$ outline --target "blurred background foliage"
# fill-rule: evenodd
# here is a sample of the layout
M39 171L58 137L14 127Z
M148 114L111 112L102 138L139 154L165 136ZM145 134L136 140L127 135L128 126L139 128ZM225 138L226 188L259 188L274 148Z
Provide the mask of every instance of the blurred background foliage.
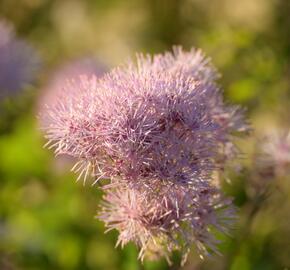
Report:
M290 179L286 177L275 180L273 193L250 223L247 218L251 212L252 193L251 180L254 142L273 129L289 127L290 103L290 0L141 0L137 1L123 0L0 0L0 16L13 24L18 35L27 40L38 50L42 58L42 66L36 83L17 95L1 101L0 113L0 269L120 269L124 270L143 269L179 269L177 264L169 268L165 261L147 262L142 266L136 261L137 251L133 245L115 249L116 233L104 234L104 226L94 218L97 212L100 193L96 187L84 186L80 182L75 183L76 176L69 172L71 161L64 158L54 159L52 152L42 148L45 142L37 121L40 99L53 71L61 65L75 58L92 55L108 68L122 63L137 51L155 53L170 49L173 44L181 44L187 49L192 46L201 48L210 56L222 75L220 82L227 100L247 106L247 113L255 130L247 142L238 142L246 157L240 172L229 172L230 183L225 183L225 190L235 198L235 202L240 208L239 214L240 218L231 238L226 238L220 248L223 256L201 261L194 252L183 269L212 269L251 270L290 269Z

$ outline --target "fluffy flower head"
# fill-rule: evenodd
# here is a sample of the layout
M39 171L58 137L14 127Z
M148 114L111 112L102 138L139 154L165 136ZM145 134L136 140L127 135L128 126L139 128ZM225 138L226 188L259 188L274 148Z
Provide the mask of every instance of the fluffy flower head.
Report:
M47 126L47 137L51 146L56 148L56 154L66 154L76 157L80 160L75 169L83 174L91 173L95 176L111 178L121 178L130 184L134 184L152 179L190 185L193 178L204 177L211 173L220 164L216 161L226 157L224 149L227 144L231 144L231 135L233 131L244 131L246 127L237 108L224 105L215 80L217 76L213 67L200 51L183 52L181 48L176 48L173 52L152 57L139 55L136 64L131 62L108 73L101 80L94 77L82 77L67 84L69 94L65 99L60 99L56 106L50 108L48 117L51 124Z
M130 62L111 71L98 80L95 76L81 76L67 83L64 90L65 95L49 108L45 116L48 145L55 150L56 154L66 154L79 159L73 169L86 179L88 175L92 175L96 183L102 178L107 178L111 181L103 187L105 193L99 218L104 221L109 230L116 229L120 232L117 244L124 245L130 241L135 242L140 248L140 258L147 256L155 257L164 256L168 258L172 250L181 250L185 259L191 245L195 244L202 255L217 251L217 241L211 232L212 228L225 233L234 218L234 210L230 200L225 199L218 187L214 186L211 174L216 170L223 169L227 160L235 156L236 152L232 139L235 134L246 132L248 128L243 119L243 115L239 107L225 105L216 82L218 75L208 59L198 50L184 51L178 46L172 52L153 56L138 54L136 62Z

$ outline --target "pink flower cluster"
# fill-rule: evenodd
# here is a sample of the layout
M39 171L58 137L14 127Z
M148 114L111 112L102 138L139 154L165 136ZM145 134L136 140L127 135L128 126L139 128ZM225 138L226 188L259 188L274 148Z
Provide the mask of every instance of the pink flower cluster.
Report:
M138 54L136 63L132 62L114 69L98 80L96 76L86 77L82 76L68 82L61 96L56 104L48 108L45 118L48 146L55 149L56 154L66 154L79 159L73 169L85 182L89 175L93 177L95 183L103 178L111 180L103 188L105 193L99 217L109 229L116 229L120 232L118 241L122 246L131 240L140 247L140 258L165 256L169 260L171 251L180 249L185 260L191 246L195 244L201 255L218 252L217 247L218 240L214 237L213 231L227 232L233 222L235 209L231 202L212 181L213 172L223 168L225 164L237 152L232 141L234 135L247 131L248 127L243 118L243 113L238 107L225 105L216 82L218 76L216 70L200 50L191 49L188 53L179 47L175 47L172 52L153 56Z

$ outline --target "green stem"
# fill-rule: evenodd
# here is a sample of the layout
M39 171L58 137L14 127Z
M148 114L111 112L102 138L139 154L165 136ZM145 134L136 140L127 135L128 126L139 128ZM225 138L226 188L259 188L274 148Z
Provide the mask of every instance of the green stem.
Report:
M255 217L261 208L267 198L269 189L265 189L264 192L260 193L256 195L251 202L247 217L241 229L241 230L235 240L235 244L236 248L231 251L228 255L225 260L224 268L222 268L226 270L230 269L234 259L238 253L239 253L243 243L250 237L250 230Z

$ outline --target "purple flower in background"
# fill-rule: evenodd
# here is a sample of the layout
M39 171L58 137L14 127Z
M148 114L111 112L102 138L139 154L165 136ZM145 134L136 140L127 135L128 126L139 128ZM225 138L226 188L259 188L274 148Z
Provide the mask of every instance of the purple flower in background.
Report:
M65 154L79 159L73 168L85 182L89 175L93 176L95 184L103 177L111 180L103 188L105 193L100 216L109 229L117 229L120 233L118 243L122 246L132 240L140 247L140 257L168 257L173 250L180 250L185 261L191 245L195 244L202 255L217 252L217 241L211 230L214 229L226 233L233 221L234 211L230 200L224 198L221 191L212 179L213 172L223 169L227 161L235 156L237 152L233 143L233 137L249 130L238 107L225 105L216 82L218 75L208 59L198 50L184 51L177 46L172 52L153 56L138 54L136 63L132 62L114 69L100 78L93 76L80 76L66 82L61 95L56 102L48 105L47 112L42 116L49 148L54 148L57 155Z
M284 131L275 130L265 138L260 146L262 153L258 161L259 169L265 177L267 173L271 178L273 175L282 176L286 176L290 174L290 131Z
M0 98L13 95L16 93L28 84L32 82L35 74L35 71L39 64L39 59L36 53L33 48L24 41L17 39L15 35L11 26L5 22L0 21Z

